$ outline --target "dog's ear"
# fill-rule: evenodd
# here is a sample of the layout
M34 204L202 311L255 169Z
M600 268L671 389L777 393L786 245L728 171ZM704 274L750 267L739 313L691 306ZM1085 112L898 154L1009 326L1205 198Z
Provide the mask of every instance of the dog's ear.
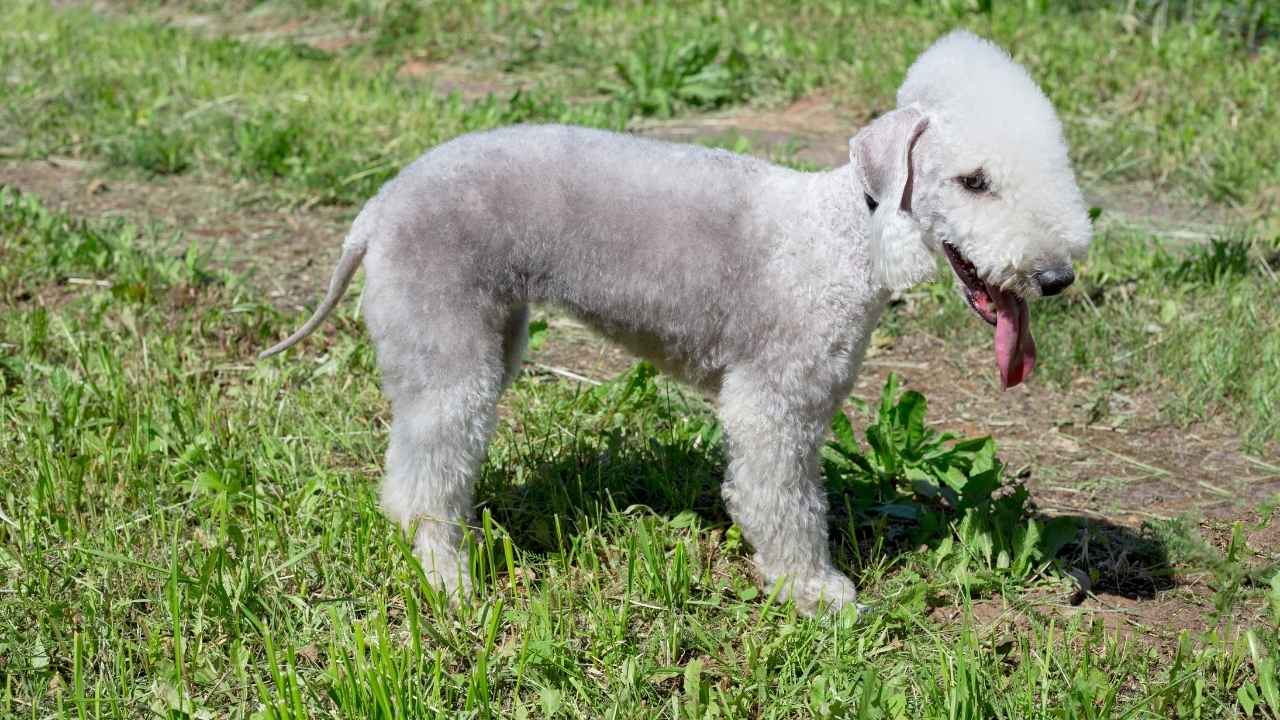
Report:
M860 131L850 142L851 162L872 213L869 235L872 283L891 290L904 290L932 275L937 266L925 242L923 227L911 210L919 159L913 156L917 142L928 126L928 118L916 109L908 107L890 112Z
M874 204L895 206L905 212L911 213L914 178L913 153L917 142L928 126L929 119L915 108L909 107L892 111L879 117L850 140L850 159L858 173L858 178Z

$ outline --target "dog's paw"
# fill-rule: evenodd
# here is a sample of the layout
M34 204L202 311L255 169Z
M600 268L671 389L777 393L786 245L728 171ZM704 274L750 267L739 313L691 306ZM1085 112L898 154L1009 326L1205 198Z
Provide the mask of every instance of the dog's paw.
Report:
M784 597L790 598L801 613L811 617L823 614L837 614L848 608L856 615L859 611L856 586L847 576L833 570L829 572L811 576L784 579Z
M466 571L462 570L450 573L441 571L436 568L423 563L423 570L429 584L434 588L443 593L450 606L455 608L472 597L473 593L472 581Z
M445 593L451 605L455 606L465 598L470 598L472 594L472 583L465 554L450 542L451 538L440 538L437 533L425 532L420 527L415 540L414 552L430 585Z

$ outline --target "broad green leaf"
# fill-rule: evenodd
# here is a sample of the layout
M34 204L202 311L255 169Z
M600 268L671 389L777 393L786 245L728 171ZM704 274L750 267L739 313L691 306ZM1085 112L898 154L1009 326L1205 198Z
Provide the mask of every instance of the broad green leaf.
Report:
M975 506L990 500L991 496L1001 485L1001 480L999 472L993 468L970 475L966 480L964 486L960 491L962 504L967 507Z
M920 457L919 449L926 435L924 419L927 409L927 402L923 395L915 391L909 391L904 393L897 406L897 420L903 441L900 451L903 456L909 460L914 460Z
M1047 521L1042 530L1038 545L1040 559L1047 560L1054 558L1063 547L1074 540L1079 530L1080 524L1077 518L1062 516L1053 518Z
M1037 552L1041 537L1040 526L1033 520L1029 520L1025 528L1016 533L1016 545L1017 555L1011 568L1015 577L1026 577L1030 572L1033 562L1039 557Z
M858 453L859 448L852 425L850 421L843 411L837 411L832 421L832 432L838 444L844 451Z
M546 320L540 319L529 322L528 329L528 350L537 350L543 345L547 338L548 324Z

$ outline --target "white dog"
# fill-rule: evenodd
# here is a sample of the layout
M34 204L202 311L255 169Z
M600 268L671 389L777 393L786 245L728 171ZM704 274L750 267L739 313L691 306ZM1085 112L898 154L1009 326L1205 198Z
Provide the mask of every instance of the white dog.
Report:
M829 172L801 173L723 151L564 126L516 127L463 136L429 151L385 185L357 216L325 298L309 322L263 357L285 350L315 329L332 310L363 260L367 278L363 308L394 415L382 499L386 512L415 534L415 551L433 581L455 593L470 589L459 547L501 393L522 366L529 303L553 303L677 377L717 397L729 461L723 492L729 512L755 550L754 562L765 583L779 583L804 612L853 603L856 586L832 564L817 454L830 420L850 391L870 336L892 292L931 277L937 254L947 257L973 310L995 328L995 362L1005 387L1021 383L1035 364L1027 301L1059 292L1073 281L1071 259L1086 250L1092 231L1054 109L1030 77L999 48L966 32L945 36L918 59L898 93L898 107L861 130L850 142L850 165Z

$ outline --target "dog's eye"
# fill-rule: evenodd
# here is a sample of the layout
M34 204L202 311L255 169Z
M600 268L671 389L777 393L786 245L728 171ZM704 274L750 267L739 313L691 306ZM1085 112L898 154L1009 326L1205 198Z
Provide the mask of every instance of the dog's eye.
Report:
M864 194L864 198L867 206L870 212L874 213L878 207L878 203L868 194Z
M982 170L978 170L970 174L961 176L957 178L958 182L968 191L976 193L982 193L989 190L989 182L985 174Z

